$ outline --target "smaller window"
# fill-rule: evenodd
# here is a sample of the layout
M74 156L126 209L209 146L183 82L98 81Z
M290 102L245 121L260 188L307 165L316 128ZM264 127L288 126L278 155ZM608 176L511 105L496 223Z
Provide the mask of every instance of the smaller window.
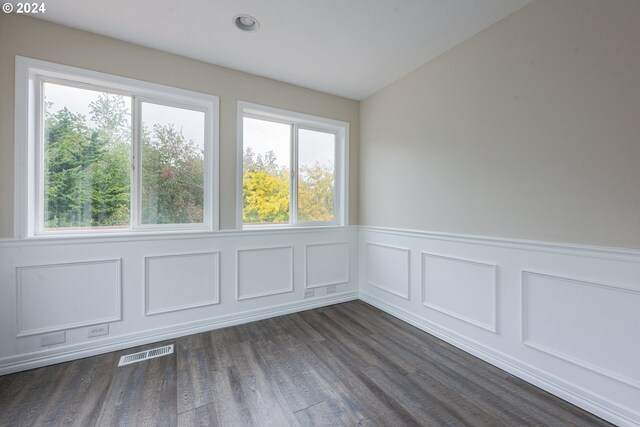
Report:
M348 175L346 161L348 146L348 123L252 104L240 102L238 112L239 156L239 173L238 186L239 190L238 223L247 226L294 226L317 225L345 225L347 216L346 179Z

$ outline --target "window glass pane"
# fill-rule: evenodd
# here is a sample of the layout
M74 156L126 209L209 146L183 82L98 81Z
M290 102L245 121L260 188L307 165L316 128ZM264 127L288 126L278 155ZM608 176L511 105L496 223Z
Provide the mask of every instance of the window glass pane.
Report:
M142 178L141 184L142 198L141 224L184 224L204 222L204 160L205 116L204 112L143 102L141 106Z
M335 135L330 133L308 130L299 128L298 133L298 221L332 221L334 217L335 177Z
M290 185L290 167L291 125L245 117L243 123L243 223L248 224L285 224L289 222Z
M51 83L43 83L44 142L43 147L43 228L48 231L56 230L83 229L128 228L130 224L130 165L131 143L131 97Z

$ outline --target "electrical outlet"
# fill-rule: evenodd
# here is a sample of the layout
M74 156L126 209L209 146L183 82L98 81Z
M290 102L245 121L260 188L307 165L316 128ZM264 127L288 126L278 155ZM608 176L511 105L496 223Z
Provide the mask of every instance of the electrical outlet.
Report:
M326 292L327 294L331 293L335 293L336 291L336 285L331 285L326 287Z
M313 289L308 289L304 291L304 298L306 298L313 297L315 293L315 290Z
M64 331L49 334L41 336L41 346L48 346L65 343L66 339L66 332Z
M93 326L88 328L87 332L87 336L88 338L106 335L110 334L109 333L109 325L107 324L102 324L104 325L99 325Z

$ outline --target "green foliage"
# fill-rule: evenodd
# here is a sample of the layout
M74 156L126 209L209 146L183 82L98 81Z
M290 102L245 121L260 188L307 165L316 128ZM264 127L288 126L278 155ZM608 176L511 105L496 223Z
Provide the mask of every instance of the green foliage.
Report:
M175 129L172 125L162 126L156 124L150 132L146 128L143 133L142 156L142 224L169 224L198 223L203 222L204 172L204 153L196 147L193 141L187 141L181 131Z
M44 228L123 227L130 225L130 176L131 138L130 115L125 102L126 97L103 93L90 105L91 121L82 115L73 113L65 108L51 114L51 103L45 103L45 135L44 156L45 204ZM195 147L193 141L187 141L181 131L171 126L156 126L151 130L143 129L143 162L142 175L143 223L184 223L203 222L203 186L204 168L203 153Z
M91 112L92 120L96 126L96 130L101 133L103 138L114 143L131 143L131 133L129 123L129 115L124 97L105 93L99 96L97 100L89 104Z
M129 222L129 160L130 146L126 143L111 139L109 135L122 130L97 127L90 128L85 117L71 112L66 107L54 114L49 113L49 108L45 108L45 147L44 151L45 203L45 228L101 226L126 226ZM127 127L126 117L122 114L120 123L113 122L109 126L121 128ZM115 96L105 94L101 96L106 104ZM101 114L97 109L91 108L94 115Z
M290 189L289 168L277 165L275 155L271 150L263 156L255 153L248 147L243 154L243 222L249 224L254 223L287 223L289 219L289 201ZM303 166L299 167L298 194L298 216L300 221L328 221L333 219L334 181L333 170L316 163L313 167Z

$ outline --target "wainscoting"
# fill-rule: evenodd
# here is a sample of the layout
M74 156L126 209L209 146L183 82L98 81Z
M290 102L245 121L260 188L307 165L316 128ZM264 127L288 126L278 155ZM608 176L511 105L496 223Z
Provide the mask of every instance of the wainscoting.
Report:
M183 233L174 235L112 236L92 238L38 239L29 241L7 240L0 242L0 375L218 328L356 299L358 295L358 228L322 227L292 230L227 231L195 235ZM89 337L91 332L104 325L108 334ZM313 288L313 295L305 298L306 288Z
M350 300L361 299L480 358L618 425L640 426L640 251L453 235L362 226L250 231L228 231L194 235L185 234L63 239L7 240L0 242L0 375Z
M360 226L360 298L369 303L480 358L618 425L640 426L640 252L614 249L462 236Z

